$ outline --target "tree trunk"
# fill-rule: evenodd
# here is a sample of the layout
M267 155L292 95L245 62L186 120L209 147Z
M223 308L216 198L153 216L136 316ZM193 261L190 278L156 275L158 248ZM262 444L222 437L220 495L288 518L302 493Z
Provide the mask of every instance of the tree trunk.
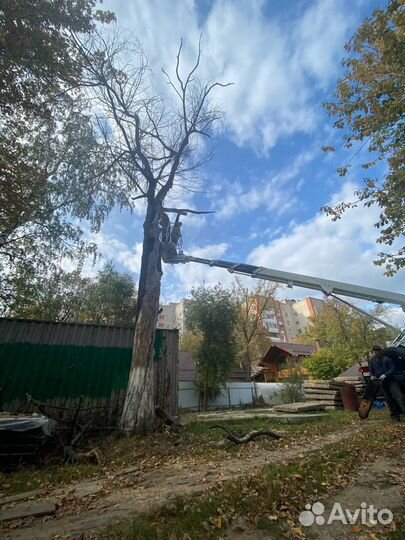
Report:
M203 404L203 411L206 412L208 408L208 378L209 370L207 365L206 371L204 385Z
M160 252L159 229L158 223L161 206L154 201L149 201L144 226L144 233L143 248L138 295L137 311L132 361L126 397L120 423L120 429L127 432L144 433L153 430L155 416L153 374L154 344L159 306L161 278L162 274Z
M249 381L251 380L251 361L249 345L248 345L246 349L245 360L245 372L246 380Z
M204 385L203 402L203 411L206 412L208 407L208 394L207 381L205 381Z

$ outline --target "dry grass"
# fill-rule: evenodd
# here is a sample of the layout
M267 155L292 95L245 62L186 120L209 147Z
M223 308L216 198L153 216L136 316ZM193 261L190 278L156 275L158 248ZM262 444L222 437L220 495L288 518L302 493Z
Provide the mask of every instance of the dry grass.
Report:
M249 455L253 450L277 447L278 442L267 438L257 439L254 445L243 445L242 447L230 444L218 448L212 442L222 440L224 436L219 430L209 430L210 423L197 421L191 416L184 429L178 433L165 429L145 437L120 438L113 435L95 438L86 442L88 448L99 447L104 457L103 466L91 465L65 465L60 462L51 464L45 462L37 466L24 466L11 473L0 473L0 494L8 494L68 484L75 481L102 476L108 472L131 466L138 466L143 472L176 462L202 463L232 455L242 458ZM336 411L328 414L325 418L315 421L289 425L258 416L254 419L221 421L213 420L212 424L219 423L239 433L245 433L252 430L266 428L282 433L287 437L303 443L317 436L336 431L345 426L359 423L358 415ZM377 415L385 418L386 413L382 412Z

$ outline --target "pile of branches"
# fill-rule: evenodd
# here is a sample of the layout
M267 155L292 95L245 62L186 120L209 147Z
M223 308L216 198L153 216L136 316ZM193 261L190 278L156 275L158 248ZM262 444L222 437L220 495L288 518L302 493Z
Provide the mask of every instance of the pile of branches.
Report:
M101 464L103 460L101 451L97 448L93 448L86 452L82 452L77 450L78 445L88 431L93 428L93 418L84 423L79 422L80 414L85 409L82 409L82 398L79 399L78 406L72 410L72 414L62 419L50 415L45 404L36 400L30 395L26 393L27 401L30 403L42 414L53 420L56 425L56 433L63 451L63 456L65 463L88 463Z

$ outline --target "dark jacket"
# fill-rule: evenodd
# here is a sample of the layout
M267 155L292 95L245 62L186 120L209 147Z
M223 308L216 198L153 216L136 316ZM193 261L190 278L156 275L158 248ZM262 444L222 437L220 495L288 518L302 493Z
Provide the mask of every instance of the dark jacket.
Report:
M370 361L370 374L378 379L383 374L387 377L392 376L395 372L395 365L393 361L390 357L384 355L382 356L374 356Z
M383 356L387 356L393 360L395 367L395 373L401 373L405 371L405 348L401 346L396 347L391 347L385 348L382 352Z

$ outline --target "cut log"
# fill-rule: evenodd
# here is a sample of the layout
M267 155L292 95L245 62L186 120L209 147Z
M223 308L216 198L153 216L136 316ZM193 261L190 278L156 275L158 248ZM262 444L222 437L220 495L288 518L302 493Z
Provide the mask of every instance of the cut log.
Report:
M64 446L64 454L66 465L67 463L86 464L95 464L99 465L102 463L103 459L101 452L98 448L94 448L88 452L75 452L71 446Z

